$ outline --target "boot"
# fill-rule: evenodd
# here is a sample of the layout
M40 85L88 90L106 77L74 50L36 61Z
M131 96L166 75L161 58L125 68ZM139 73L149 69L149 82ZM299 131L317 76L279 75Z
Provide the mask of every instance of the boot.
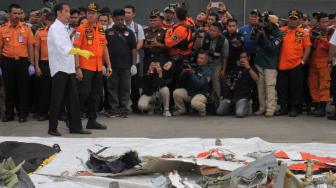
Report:
M335 111L332 115L328 116L328 120L336 120L336 105L335 107Z
M317 107L317 109L314 113L314 116L317 117L324 117L326 114L326 103L324 102L320 102Z
M297 117L299 113L298 107L294 106L293 106L290 111L289 114L290 117Z
M89 119L86 126L87 129L98 129L103 130L107 129L107 127L99 123L95 120Z

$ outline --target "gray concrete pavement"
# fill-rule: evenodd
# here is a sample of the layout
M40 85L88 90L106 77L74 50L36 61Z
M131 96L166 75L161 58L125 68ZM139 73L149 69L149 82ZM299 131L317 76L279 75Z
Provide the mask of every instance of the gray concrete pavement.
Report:
M172 138L189 137L212 138L243 138L260 137L265 140L271 142L313 142L336 143L336 121L330 121L325 118L317 118L305 116L301 116L296 118L282 117L267 118L261 117L249 117L242 119L231 117L221 117L211 116L202 118L195 116L189 116L165 118L159 115L152 116L142 115L130 115L128 119L117 118L107 118L101 115L98 120L102 123L108 126L108 130L100 131L93 131L93 135L73 135L69 134L64 124L60 122L59 129L64 137L135 137L158 138ZM4 123L0 122L0 136L28 136L47 137L48 122L39 122L31 119L26 123L20 124L16 122ZM86 125L86 120L83 120L83 125Z

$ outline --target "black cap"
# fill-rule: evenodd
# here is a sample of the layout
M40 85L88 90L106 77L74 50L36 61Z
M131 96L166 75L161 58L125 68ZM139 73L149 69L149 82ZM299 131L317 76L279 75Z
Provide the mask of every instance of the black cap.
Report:
M218 22L216 22L211 25L217 27L220 32L223 30L222 25Z
M98 4L97 4L94 2L90 2L87 7L87 11L94 11L98 12L99 11L99 7Z
M261 16L261 14L259 10L257 9L252 9L254 10L250 11L250 14L257 14L260 18Z
M291 18L298 18L296 19L302 18L302 13L299 11L295 9L294 9L290 11L288 17Z
M321 13L319 12L314 12L313 14L312 12L312 17L315 18Z
M155 10L150 11L149 16L151 18L157 18L158 17L159 19L160 15L160 13L157 9L153 9Z

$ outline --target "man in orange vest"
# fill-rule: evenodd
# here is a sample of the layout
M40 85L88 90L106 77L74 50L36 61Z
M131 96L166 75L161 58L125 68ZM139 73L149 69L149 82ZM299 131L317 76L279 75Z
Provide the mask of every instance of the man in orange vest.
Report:
M299 20L302 16L302 13L296 10L289 11L289 19L288 26L281 28L281 30L284 34L280 55L279 59L278 72L277 87L279 99L280 106L281 106L280 110L275 113L275 115L280 116L289 114L290 117L296 117L300 111L302 103L303 83L303 66L307 60L309 56L311 47L311 42L309 37L309 33L302 28L299 27Z
M326 105L330 98L330 79L329 63L328 65L329 59L329 46L330 48L328 33L328 14L321 12L317 17L317 26L312 29L311 35L312 43L313 41L311 59L309 67L309 85L310 93L312 98L312 102L316 104L316 109L311 113L315 116L320 117L324 117L326 114Z
M105 36L105 31L102 25L98 21L98 13L99 9L97 3L89 3L87 9L87 21L78 27L74 39L74 46L83 49L90 51L95 55L88 59L82 57L76 56L76 70L77 78L79 81L79 94L81 106L82 113L87 113L88 118L87 129L106 129L106 126L102 125L96 121L97 115L97 110L100 98L100 94L102 85L102 76L103 59L106 64L106 76L109 77L112 73L111 65L107 47L106 48L107 42Z
M44 121L48 119L48 115L50 103L51 89L51 78L48 58L48 48L47 41L49 28L55 19L54 13L48 13L44 22L45 27L39 28L35 35L35 68L37 77L39 77L38 82L39 80L38 97L39 101L38 102L38 121Z
M183 68L184 63L190 63L190 57L192 53L193 46L195 37L195 26L193 20L187 16L187 10L183 8L177 8L175 11L178 22L170 29L166 32L165 39L165 44L169 54L173 62L174 72L174 81L177 85L177 78L180 74Z
M10 5L8 10L9 14L9 22L8 22L0 28L0 42L1 66L4 80L5 90L6 115L3 119L3 122L14 121L14 107L17 102L18 104L18 108L19 122L26 122L29 111L28 107L29 103L29 74L28 69L34 68L32 64L34 64L34 37L30 28L24 23L20 21L22 8L17 4Z

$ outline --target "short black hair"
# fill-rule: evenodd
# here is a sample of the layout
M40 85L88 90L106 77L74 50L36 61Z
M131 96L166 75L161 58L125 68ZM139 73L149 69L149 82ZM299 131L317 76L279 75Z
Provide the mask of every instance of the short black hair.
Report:
M8 12L10 13L11 12L13 8L19 9L23 9L22 8L19 4L14 4L16 3L12 4L8 7Z
M54 13L57 18L57 13L58 11L62 11L65 5L66 6L70 7L70 5L66 3L60 3L56 5L55 5L54 9Z
M114 16L112 17L121 16L125 16L125 11L122 9L115 9L112 14Z
M53 22L55 19L55 15L52 13L47 13L45 17L46 20Z
M131 9L134 14L136 11L135 7L132 5L127 5L123 8L127 9L125 8L130 9Z
M209 14L209 18L211 16L215 17L216 21L217 23L219 19L219 18L218 14L217 14L213 12Z
M176 11L175 9L177 19L181 21L186 19L187 17L187 10L185 8L179 7L177 9L176 7Z
M236 19L232 18L231 18L227 20L227 24L231 22L235 22L238 26L238 21Z
M99 17L106 16L109 20L109 14L100 14L98 18L99 19L101 18Z
M218 22L216 22L211 25L217 28L218 28L219 32L222 32L223 29L221 24Z
M101 14L110 15L111 13L111 9L108 7L103 7L100 11Z
M330 20L335 19L336 15L336 13L332 13L334 14L329 14L328 19Z
M80 13L79 9L71 9L70 11L70 15L76 14L80 14Z
M87 12L87 8L85 7L80 7L78 8L80 12Z
M318 23L322 18L328 18L329 20L329 15L327 13L321 12L322 13L318 14L317 19Z

